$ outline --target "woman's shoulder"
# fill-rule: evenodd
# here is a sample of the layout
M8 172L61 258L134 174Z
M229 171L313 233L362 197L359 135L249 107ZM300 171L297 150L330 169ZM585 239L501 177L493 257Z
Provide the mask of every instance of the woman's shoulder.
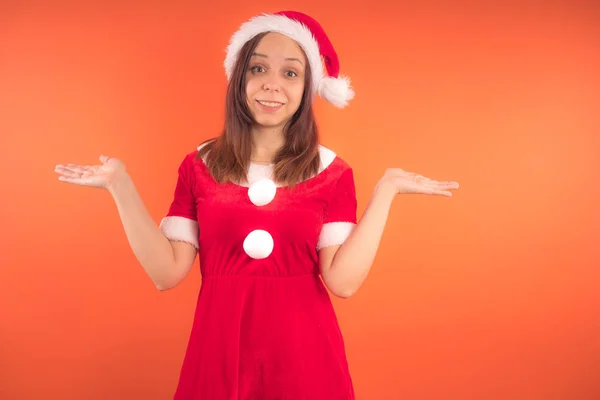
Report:
M321 161L321 168L320 173L327 172L334 175L339 175L343 174L347 171L351 171L351 167L349 163L333 150L321 144L319 146L319 153Z
M333 150L320 143L318 146L318 150L321 163L321 171L333 166L336 168L350 168L349 164ZM214 139L212 139L204 142L189 151L185 154L184 158L191 160L196 159L204 161L210 148L206 151L202 151L206 146L212 143ZM201 157L197 157L200 152L203 153Z
M333 183L337 181L345 175L352 174L352 166L334 150L322 144L318 144L318 148L320 163L319 171L310 179L320 176L324 179ZM210 147L202 151L207 145L209 145L213 140L207 140L187 152L184 156L181 165L181 167L189 172L193 172L196 174L203 174L207 173L207 154L211 151ZM266 166L256 165L251 165L249 173L251 174L255 172L254 169L258 168L262 174Z
M199 145L194 148L190 149L183 154L181 161L182 165L186 165L190 166L199 162L205 162L206 158L206 152L200 158L199 155L200 151L211 141L205 141Z

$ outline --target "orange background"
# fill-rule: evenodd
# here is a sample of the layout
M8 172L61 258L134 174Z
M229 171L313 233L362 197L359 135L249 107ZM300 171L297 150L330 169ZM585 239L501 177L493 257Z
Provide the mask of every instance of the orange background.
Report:
M60 183L52 169L57 162L97 163L100 153L124 159L152 216L159 222L170 204L178 163L195 145L219 132L222 122L225 79L222 63L228 37L246 18L258 13L298 7L321 21L341 57L342 71L351 77L358 96L345 111L316 101L323 142L354 166L361 214L375 185L387 167L399 167L437 179L458 181L462 186L453 198L399 195L393 205L375 265L360 292L350 300L335 300L359 399L461 399L588 400L600 398L600 251L598 245L600 214L598 210L600 167L600 9L591 2L462 2L405 2L392 6L381 0L361 4L306 1L301 8L295 1L232 1L216 6L177 2L128 2L87 5L2 2L0 9L0 142L2 249L0 253L0 399L168 399L173 394L188 338L200 279L197 268L173 291L157 292L129 248L114 204L107 192Z

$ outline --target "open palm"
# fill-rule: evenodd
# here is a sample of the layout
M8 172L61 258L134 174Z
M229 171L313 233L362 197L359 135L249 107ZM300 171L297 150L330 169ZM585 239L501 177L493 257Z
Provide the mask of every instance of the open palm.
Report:
M60 164L56 165L55 170L59 175L59 180L65 182L85 186L100 188L107 188L114 180L118 175L125 171L125 166L120 160L102 155L100 157L101 165L83 165L70 163L68 164Z
M382 180L393 187L398 194L422 194L433 195L452 196L451 190L456 190L460 186L456 181L439 181L428 178L416 173L403 170L399 168L388 168L386 171Z

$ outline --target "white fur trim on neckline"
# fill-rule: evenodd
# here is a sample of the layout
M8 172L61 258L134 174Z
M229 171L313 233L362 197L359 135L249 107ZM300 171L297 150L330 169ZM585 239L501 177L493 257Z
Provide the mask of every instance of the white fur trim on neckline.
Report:
M240 186L249 187L252 183L265 178L271 179L272 177L273 165L266 165L251 163L248 172L248 182L236 183ZM319 152L321 165L317 175L326 169L335 159L337 155L334 151L320 144L319 143L318 150ZM206 145L206 143L197 147L198 151ZM206 155L204 155L201 160L206 164ZM279 188L282 185L278 185Z

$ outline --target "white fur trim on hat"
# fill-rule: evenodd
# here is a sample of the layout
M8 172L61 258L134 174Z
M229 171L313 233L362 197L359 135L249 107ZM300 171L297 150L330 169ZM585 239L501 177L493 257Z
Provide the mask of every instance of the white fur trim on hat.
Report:
M240 28L231 38L226 51L226 57L224 62L227 78L230 79L239 53L245 43L260 33L269 31L283 34L295 40L304 51L311 67L313 87L313 94L318 91L324 76L323 66L320 53L319 46L310 29L301 23L282 15L263 14L252 18L248 21L242 24Z
M319 84L318 91L320 96L330 103L340 108L344 108L353 97L354 99L355 93L350 85L350 81L348 77L340 75L338 78L328 77L324 77Z

